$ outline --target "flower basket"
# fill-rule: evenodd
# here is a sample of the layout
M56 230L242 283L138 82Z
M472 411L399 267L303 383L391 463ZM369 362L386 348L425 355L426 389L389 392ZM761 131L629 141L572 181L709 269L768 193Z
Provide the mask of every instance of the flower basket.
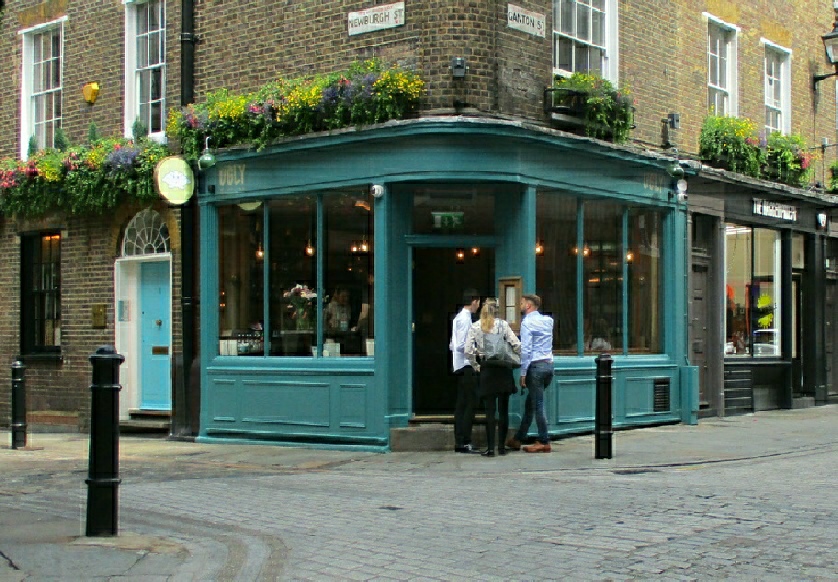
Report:
M545 112L554 114L553 120L564 121L561 116L566 116L580 120L571 124L583 127L586 135L600 139L607 139L619 143L627 140L631 129L634 129L634 109L633 102L625 88L618 90L608 81L596 75L587 73L574 73L568 77L557 77L553 86L545 91L544 100Z

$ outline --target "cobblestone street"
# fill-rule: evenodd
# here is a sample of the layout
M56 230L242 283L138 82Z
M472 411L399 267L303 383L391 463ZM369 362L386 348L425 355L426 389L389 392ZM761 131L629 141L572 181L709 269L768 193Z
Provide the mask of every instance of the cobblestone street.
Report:
M623 459L583 462L591 437L561 440L550 455L513 454L495 459L449 453L376 454L294 450L295 462L286 464L238 457L238 463L200 460L177 460L144 472L135 467L141 457L126 458L120 492L120 536L115 540L165 540L169 547L137 549L138 558L123 571L131 579L164 580L162 569L173 579L258 580L385 580L390 579L455 580L641 580L646 579L837 580L836 539L838 524L836 486L838 409L826 406L815 421L799 416L798 423L812 423L807 444L799 424L762 422L757 433L742 419L716 429L736 438L754 438L753 455L672 463L676 452L703 446L690 427L674 426L616 435L627 444ZM35 550L8 530L13 515L56 518L83 529L86 488L78 470L52 475L48 487L33 487L38 475L21 469L16 485L10 487L7 474L0 494L4 531L0 536L0 552L20 570L0 568L2 580L23 580L24 565ZM628 463L632 448L653 445L672 447L664 463ZM764 442L784 426L796 426L785 450ZM79 538L69 544L77 554L82 543L92 553L107 549L93 539ZM60 546L41 547L55 560L68 559ZM108 579L91 557L89 578ZM276 454L277 447L256 447L258 455ZM199 447L190 443L163 443L159 446Z

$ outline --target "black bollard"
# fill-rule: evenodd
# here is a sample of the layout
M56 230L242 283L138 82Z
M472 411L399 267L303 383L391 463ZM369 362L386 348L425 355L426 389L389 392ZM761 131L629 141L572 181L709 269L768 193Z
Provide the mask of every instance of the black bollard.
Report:
M113 536L118 534L118 486L121 481L118 475L119 427L118 421L119 401L119 367L124 360L124 356L117 354L113 346L101 346L89 358L92 365L90 440L89 455L88 490L86 536Z
M604 353L596 358L596 392L595 415L595 459L612 458L612 361L610 354Z
M12 379L11 392L11 449L25 448L27 439L25 377L25 366L21 361L17 360L11 366L11 375Z

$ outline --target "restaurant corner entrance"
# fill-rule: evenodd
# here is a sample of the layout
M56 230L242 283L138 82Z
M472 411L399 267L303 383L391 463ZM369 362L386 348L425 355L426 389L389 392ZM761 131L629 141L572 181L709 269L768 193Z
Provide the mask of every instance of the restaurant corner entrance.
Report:
M464 290L474 287L482 298L496 294L494 249L473 247L465 248L414 248L412 263L412 305L413 371L412 375L413 419L440 422L453 421L456 396L456 378L452 371L452 359L449 347L452 321L463 307L462 298Z

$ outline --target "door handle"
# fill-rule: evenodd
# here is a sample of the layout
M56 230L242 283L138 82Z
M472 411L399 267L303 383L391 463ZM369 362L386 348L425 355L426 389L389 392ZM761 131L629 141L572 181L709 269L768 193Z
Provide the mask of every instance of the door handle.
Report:
M161 327L162 325L162 321L161 319L157 319L156 321L156 325L157 327Z

